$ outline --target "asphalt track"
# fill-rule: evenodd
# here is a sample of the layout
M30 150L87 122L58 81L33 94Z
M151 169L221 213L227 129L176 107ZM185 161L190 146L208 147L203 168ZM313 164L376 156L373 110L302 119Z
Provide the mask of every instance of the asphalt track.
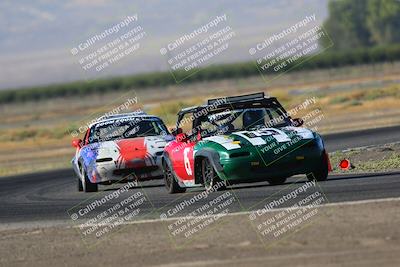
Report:
M115 192L122 185L100 186L99 193L83 193L77 191L75 178L71 169L0 178L0 225L7 225L15 223L36 223L54 221L70 221L69 214L86 205L96 199L100 199ZM324 194L326 202L333 203L337 202L396 197L400 197L400 172L395 173L385 173L330 176L327 181L318 183L318 190ZM279 199L290 190L304 185L307 180L303 177L291 177L284 185L276 186L271 186L266 183L244 184L234 186L224 191L214 192L207 197L195 202L188 207L178 212L174 216L186 215L195 209L200 207L209 201L229 192L236 200L229 206L229 212L253 210L262 207L270 198ZM200 188L191 189L188 193L175 195L167 194L161 180L142 183L138 186L123 193L117 198L108 201L96 210L96 214L113 206L118 202L131 196L137 192L141 192L146 197L146 201L140 206L140 214L139 219L159 218L161 214L165 213L178 205L199 195L204 191ZM329 151L341 150L354 147L383 144L400 141L400 126L328 135L323 138ZM79 208L72 208L78 205Z

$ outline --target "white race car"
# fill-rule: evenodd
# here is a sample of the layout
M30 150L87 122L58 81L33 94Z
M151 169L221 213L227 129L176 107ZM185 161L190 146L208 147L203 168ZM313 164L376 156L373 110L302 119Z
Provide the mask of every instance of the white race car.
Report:
M162 120L158 117L136 112L137 113L128 113L102 117L90 126L86 132L83 139L73 139L72 144L76 149L76 153L72 161L73 168L78 178L78 191L93 192L98 191L98 184L111 184L115 182L121 182L156 179L161 178L163 174L161 162L161 158L166 142L170 141L174 138L169 133Z

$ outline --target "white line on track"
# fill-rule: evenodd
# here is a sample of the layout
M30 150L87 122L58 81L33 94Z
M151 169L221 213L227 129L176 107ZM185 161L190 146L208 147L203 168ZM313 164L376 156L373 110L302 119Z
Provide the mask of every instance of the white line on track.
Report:
M395 201L400 201L400 197L396 197L392 198L372 199L367 200L349 201L330 203L319 205L314 205L313 208L326 207L334 206L357 205L373 203L377 203ZM123 222L118 225L127 225L147 223L153 223L166 221L189 220L187 219L197 218L193 216L186 216L182 217L174 217L163 219L153 219L134 221ZM252 211L247 211L228 213L222 216L228 216L249 215L257 210L250 210ZM269 212L275 212L288 209L289 207L285 208L273 209L266 211ZM206 218L211 217L218 216L218 214L213 215L202 216L202 218ZM91 227L97 224L89 224L84 227ZM108 224L101 224L101 226L105 226ZM79 226L74 226L74 228L79 228ZM79 223L79 221L76 222ZM305 207L307 206L302 206Z
M77 224L84 223L78 220L76 221L76 225L72 226L71 220L67 220L63 219L64 220L40 221L20 222L0 223L0 231L4 230L21 229L47 228L52 227L80 228ZM317 206L313 206L316 207L340 206L343 205L358 205L372 203L377 203L395 201L400 201L400 197L395 197L393 198L388 198L374 199L354 201L349 201L330 203ZM173 221L181 219L188 219L188 217L172 217L174 218L160 219L153 219L134 221L125 222L120 225L129 225L147 223L155 223L165 221ZM248 215L255 211L248 211L229 213L223 216L233 216ZM278 211L278 209L274 209L267 212L273 212ZM88 227L95 224L89 224Z

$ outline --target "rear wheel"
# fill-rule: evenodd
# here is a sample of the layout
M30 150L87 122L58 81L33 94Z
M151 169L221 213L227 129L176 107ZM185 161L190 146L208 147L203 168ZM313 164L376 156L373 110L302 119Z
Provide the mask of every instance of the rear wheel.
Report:
M83 168L81 168L81 174L83 179L81 181L82 185L83 188L82 188L84 192L97 192L98 190L98 184L94 183L91 183L91 182L87 176L87 175ZM82 181L83 180L83 183Z
M201 167L203 182L204 186L207 191L211 191L213 190L218 191L223 190L226 188L226 184L219 178L212 165L208 158L204 158L201 162Z
M277 177L279 178L269 179L267 180L270 185L281 185L285 183L287 178L288 177Z
M182 193L186 191L186 188L180 187L172 170L171 164L170 163L168 159L166 159L163 164L164 174L164 179L166 190L167 188L168 193L172 194L177 193Z
M327 180L329 168L327 158L324 153L321 157L319 164L315 170L307 174L306 175L308 179L308 180L312 181L313 180L319 181L323 181Z

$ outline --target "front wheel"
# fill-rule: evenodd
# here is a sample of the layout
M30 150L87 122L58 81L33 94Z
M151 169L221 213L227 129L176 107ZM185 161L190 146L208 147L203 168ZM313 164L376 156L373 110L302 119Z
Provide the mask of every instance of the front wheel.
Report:
M208 158L204 158L201 162L201 168L204 187L205 187L206 191L217 191L224 190L226 187L226 183L221 180L218 176L213 167L209 159Z
M307 178L311 181L314 180L319 181L323 181L327 180L329 169L329 165L327 157L324 153L321 157L319 164L315 170L311 172L306 174Z
M167 188L168 193L172 194L177 193L182 193L186 191L186 188L180 187L180 186L176 180L176 178L174 174L170 163L169 160L165 160L163 164L164 174L164 179L166 190Z
M81 181L84 193L85 192L97 192L98 190L98 184L94 183L91 182L87 176L82 166L81 168L81 174L83 179Z

